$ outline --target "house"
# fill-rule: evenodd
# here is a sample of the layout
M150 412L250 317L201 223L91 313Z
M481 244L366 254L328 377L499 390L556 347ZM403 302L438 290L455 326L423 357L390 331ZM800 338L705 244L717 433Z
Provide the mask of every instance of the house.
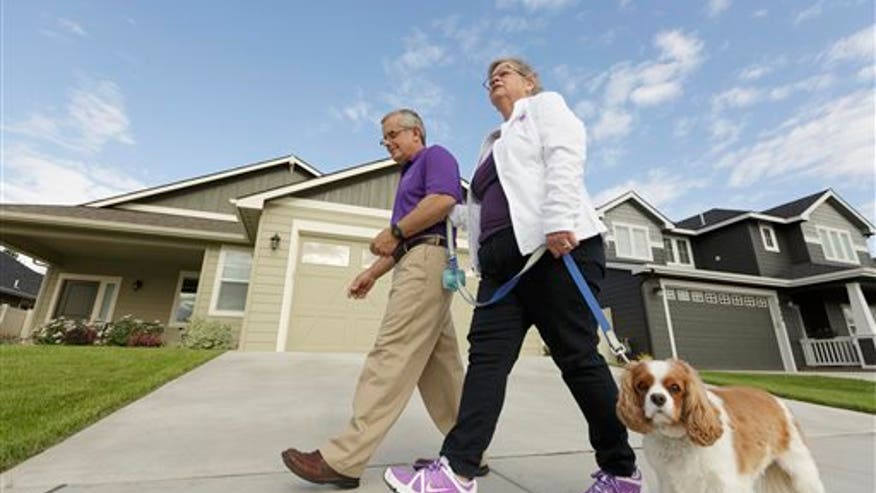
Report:
M0 305L7 305L13 308L28 309L33 308L43 276L20 262L8 251L1 251L0 256Z
M818 366L876 367L876 348L874 344L876 301L876 264L869 254L865 239L876 232L873 225L832 190L825 190L761 212L714 208L678 222L672 221L632 191L598 207L609 230L607 237L608 275L600 297L604 306L610 307L617 335L628 340L634 353L647 353L659 358L680 357L701 368L787 370Z
M33 329L61 315L105 323L130 314L146 320L157 320L170 328L164 336L170 342L176 341L187 320L194 317L230 324L239 348L248 351L312 351L365 352L371 347L384 310L390 282L388 275L379 281L365 300L350 300L345 296L348 282L375 259L368 250L369 240L388 224L398 178L398 166L390 159L371 162L326 175L292 155L75 206L0 204L0 241L50 264L36 304ZM460 299L452 309L462 347L472 312ZM526 352L539 353L540 343L534 334L526 343ZM468 265L464 242L460 248L463 265ZM476 288L476 279L469 278L469 288Z
M34 310L33 329L60 315L104 322L129 314L168 325L167 341L173 342L190 317L214 320L230 325L241 351L365 352L371 345L384 310L390 276L382 278L364 301L346 298L347 283L373 260L367 242L388 223L398 176L397 164L386 158L325 175L294 154L75 206L0 204L0 242L49 263ZM676 224L634 193L624 194L598 208L611 230L607 236L609 273L600 298L613 317L618 335L629 340L635 352L684 357L704 367L794 369L810 364L806 355L826 342L852 354L840 362L859 366L874 323L860 311L876 298L876 271L863 239L874 232L872 225L830 190L761 213L713 210ZM463 349L471 315L471 308L458 298L451 309ZM540 354L542 345L535 331L530 331L523 353ZM463 266L469 264L463 236L460 247ZM476 289L477 279L468 277L469 289Z

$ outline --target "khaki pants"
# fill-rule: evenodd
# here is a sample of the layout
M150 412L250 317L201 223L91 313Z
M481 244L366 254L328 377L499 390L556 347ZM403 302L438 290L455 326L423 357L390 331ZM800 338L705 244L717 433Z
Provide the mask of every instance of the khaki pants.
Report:
M431 418L442 434L446 435L455 423L461 395L463 368L450 311L452 293L442 288L441 274L446 265L447 254L443 246L419 245L407 253L394 268L392 285L386 310L373 348L366 358L353 399L353 416L345 429L320 449L325 460L337 473L352 477L360 477L374 452L406 406L417 386Z

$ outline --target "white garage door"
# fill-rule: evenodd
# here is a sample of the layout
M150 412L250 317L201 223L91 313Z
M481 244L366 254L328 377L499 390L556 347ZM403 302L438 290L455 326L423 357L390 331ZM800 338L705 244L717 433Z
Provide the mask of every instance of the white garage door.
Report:
M294 281L293 297L286 351L338 352L366 352L371 348L384 313L391 282L392 272L385 274L364 300L351 300L346 297L346 290L350 281L375 259L368 250L368 241L331 238L322 236L301 236ZM465 339L469 328L472 310L458 294L452 304L453 318L461 349L466 353L468 345ZM523 354L541 354L541 342L533 328L523 348ZM469 289L476 293L477 285L475 277L468 277L467 281ZM461 261L464 266L470 266L467 257L463 255Z

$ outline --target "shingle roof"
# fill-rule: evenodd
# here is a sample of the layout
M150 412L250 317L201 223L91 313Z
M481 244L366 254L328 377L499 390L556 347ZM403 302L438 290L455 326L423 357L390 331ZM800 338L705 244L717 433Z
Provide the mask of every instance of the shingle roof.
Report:
M740 215L749 213L750 211L726 209L720 209L714 208L702 213L692 216L681 221L676 222L676 226L683 229L698 230Z
M237 234L245 236L244 228L237 222L167 214L80 206L0 204L0 220L7 213L22 213L47 216L113 222L211 232Z
M17 295L25 298L34 299L38 292L43 276L43 275L32 270L20 262L16 258L5 252L0 252L0 289L4 292Z
M787 219L793 217L798 216L804 212L830 190L824 190L819 192L763 211L761 213Z

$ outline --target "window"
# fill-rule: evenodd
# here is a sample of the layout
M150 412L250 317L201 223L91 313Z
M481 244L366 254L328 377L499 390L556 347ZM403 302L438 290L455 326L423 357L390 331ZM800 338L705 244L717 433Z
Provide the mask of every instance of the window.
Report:
M216 315L242 316L245 306L250 277L252 258L251 252L242 250L228 249L221 250L217 278L217 289L213 296L212 312Z
M110 321L118 294L118 289L121 279L116 277L106 277L70 274L61 274L55 295L52 308L48 313L50 318L64 317L71 319L82 319L90 321L103 322Z
M199 280L199 272L180 272L176 293L175 301L171 315L169 326L180 327L186 324L190 319L193 314Z
M664 251L666 255L666 260L667 264L693 266L693 259L689 241L685 238L680 238L664 236Z
M616 253L618 257L629 258L643 260L653 260L651 252L649 240L648 229L645 227L615 223L614 226L614 237L616 249Z
M772 226L768 225L760 225L760 232L764 248L766 251L775 252L780 252L776 237L775 232Z
M818 232L824 252L825 258L832 261L858 264L859 260L852 244L851 237L848 231L823 227L817 227Z
M855 335L857 332L857 328L855 322L854 316L852 311L850 305L842 305L842 311L846 326L850 335Z
M350 252L350 247L345 245L338 245L309 241L305 241L302 246L302 252L301 263L308 264L344 267L349 266Z

